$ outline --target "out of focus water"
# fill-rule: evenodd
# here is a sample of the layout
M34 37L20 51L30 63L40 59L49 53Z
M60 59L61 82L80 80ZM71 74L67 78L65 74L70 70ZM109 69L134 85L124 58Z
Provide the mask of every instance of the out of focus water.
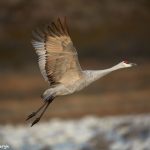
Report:
M134 115L130 116L106 117L101 118L93 116L88 116L81 119L75 120L69 120L53 119L48 122L38 124L31 128L29 125L25 126L21 125L14 126L10 125L0 126L0 144L10 146L6 149L17 150L150 150L150 115Z

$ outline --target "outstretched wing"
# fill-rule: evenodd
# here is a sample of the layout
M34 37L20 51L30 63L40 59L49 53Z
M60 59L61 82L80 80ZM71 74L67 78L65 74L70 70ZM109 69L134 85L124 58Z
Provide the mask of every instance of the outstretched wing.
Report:
M65 18L63 24L59 18L58 19L58 20L46 26L44 31L38 30L36 30L33 34L33 38L32 42L34 49L35 47L36 52L39 57L39 64L40 70L45 80L49 82L50 85L53 85L59 83L67 84L72 83L82 77L82 73L80 65L78 61L77 53L69 34L68 28L66 23L66 19Z

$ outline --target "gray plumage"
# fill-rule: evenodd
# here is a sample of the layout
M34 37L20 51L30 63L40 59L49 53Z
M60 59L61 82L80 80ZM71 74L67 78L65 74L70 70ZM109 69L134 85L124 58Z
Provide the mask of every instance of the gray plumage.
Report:
M66 18L62 22L59 17L56 22L53 22L49 24L45 27L43 31L38 29L33 32L33 37L32 44L39 58L39 67L42 74L44 78L49 84L49 88L44 92L42 97L46 101L52 100L54 98L58 96L71 94L82 89L87 86L91 83L100 78L115 70L119 69L133 66L135 64L124 61L108 69L102 70L86 70L84 71L82 70L78 60L78 55L76 50L70 37L69 30L66 22ZM35 119L34 125L37 121ZM31 116L27 119L31 118L32 114Z

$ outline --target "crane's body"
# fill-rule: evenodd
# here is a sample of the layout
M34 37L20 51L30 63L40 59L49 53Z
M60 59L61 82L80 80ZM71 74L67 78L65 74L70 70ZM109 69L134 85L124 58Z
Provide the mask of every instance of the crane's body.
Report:
M65 20L63 24L59 18L58 18L57 22L53 22L47 26L46 27L44 31L38 30L32 33L34 37L32 41L33 47L34 47L36 52L39 57L39 65L41 73L46 81L49 83L49 87L42 95L43 101L44 99L44 104L35 112L28 116L27 120L31 118L37 114L43 107L45 107L40 116L39 117L35 119L31 126L38 122L43 115L49 105L54 99L56 97L64 95L68 95L81 90L96 80L112 72L113 71L124 68L131 67L135 65L134 63L128 63L127 61L123 61L116 65L110 68L102 70L82 70L78 60L77 52L70 37L69 31L67 26L66 19Z
M69 83L65 85L63 84L59 84L52 87L51 87L44 92L42 97L43 97L44 100L47 100L52 94L55 98L57 96L68 95L81 90L89 85L95 81L108 74L116 70L126 67L130 67L130 64L126 64L123 62L120 63L116 65L111 68L102 70L88 70L82 71L82 77L76 81L72 82L69 82Z

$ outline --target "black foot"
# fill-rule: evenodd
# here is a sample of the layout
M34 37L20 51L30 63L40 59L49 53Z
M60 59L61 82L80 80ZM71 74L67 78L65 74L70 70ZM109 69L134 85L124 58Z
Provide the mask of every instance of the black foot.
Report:
M32 113L27 117L26 121L35 116L37 114L34 112Z
M37 123L39 122L40 118L36 118L31 125L31 127Z

